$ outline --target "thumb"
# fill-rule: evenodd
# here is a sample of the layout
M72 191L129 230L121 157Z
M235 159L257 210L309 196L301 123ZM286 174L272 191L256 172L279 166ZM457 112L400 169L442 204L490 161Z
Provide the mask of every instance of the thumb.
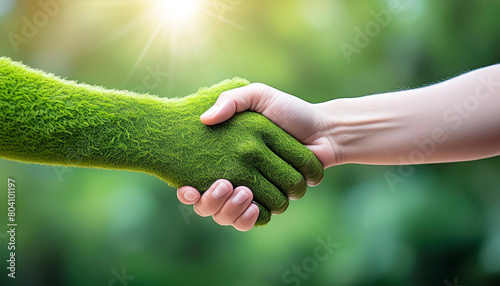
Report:
M232 117L236 112L236 106L234 102L219 102L219 99L213 106L200 116L202 123L206 125L214 125L223 122L228 119Z
M214 125L225 121L232 117L235 113L244 111L249 109L254 110L254 106L258 105L261 98L261 94L254 83L247 86L238 88L228 91L222 93L213 106L200 116L202 123L206 125Z

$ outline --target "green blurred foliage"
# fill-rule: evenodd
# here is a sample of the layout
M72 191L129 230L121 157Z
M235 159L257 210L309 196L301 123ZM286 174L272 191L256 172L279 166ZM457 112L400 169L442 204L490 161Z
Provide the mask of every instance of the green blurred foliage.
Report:
M303 199L291 203L287 213L274 217L269 225L244 233L216 225L211 219L199 217L177 201L174 190L155 177L138 173L32 165L0 160L1 192L0 285L456 285L500 285L500 157L475 162L416 166L404 180L391 188L386 179L387 172L399 173L398 167L347 165L327 169L322 185L310 189ZM271 85L314 103L341 97L353 97L426 85L500 61L500 1L432 0L342 1L338 0L203 1L192 19L175 25L168 19L160 26L165 11L153 0L98 1L58 0L57 10L44 10L40 3L52 3L57 0L1 0L0 5L0 54L64 77L111 88L128 89L171 97L187 95L204 86L235 76ZM7 176L17 180L17 277L15 281L6 276ZM340 48L343 42L354 46L358 31L372 28L368 43L348 60ZM378 22L373 14L386 10L395 2L402 8L389 16L388 23ZM320 246L328 239L338 245L331 254ZM22 34L27 22L31 22L38 31ZM26 40L14 45L11 39L14 33ZM117 279L124 273L130 281Z

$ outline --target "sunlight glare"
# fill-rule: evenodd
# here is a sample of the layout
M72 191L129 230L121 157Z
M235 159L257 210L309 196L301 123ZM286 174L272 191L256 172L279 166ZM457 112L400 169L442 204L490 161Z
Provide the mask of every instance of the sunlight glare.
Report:
M192 20L195 16L198 8L199 0L157 0L159 7L159 11L157 11L161 13L165 13L166 19L168 21L173 21L177 23L182 22L186 22Z

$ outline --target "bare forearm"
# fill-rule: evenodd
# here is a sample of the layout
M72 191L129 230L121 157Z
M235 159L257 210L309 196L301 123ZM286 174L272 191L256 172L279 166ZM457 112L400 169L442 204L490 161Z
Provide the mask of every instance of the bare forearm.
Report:
M500 64L473 71L447 81L427 87L411 90L368 96L359 98L339 99L317 105L327 123L325 130L336 152L335 164L352 163L385 165L400 164L417 164L474 160L494 156L500 154Z

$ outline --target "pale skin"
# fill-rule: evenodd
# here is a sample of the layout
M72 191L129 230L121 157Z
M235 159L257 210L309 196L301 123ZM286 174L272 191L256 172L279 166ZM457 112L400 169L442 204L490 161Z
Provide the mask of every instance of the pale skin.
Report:
M224 92L212 108L201 116L201 121L208 126L225 121L238 112L249 110L261 113L309 148L326 168L337 165L350 163L374 165L407 165L467 161L476 160L500 155L500 65L494 65L476 70L437 84L417 89L379 94L356 98L335 99L324 103L312 104L263 84L254 84ZM234 188L228 180L217 180L202 196L195 188L185 186L178 189L177 196L182 203L193 206L199 216L211 216L219 225L230 225L240 231L248 231L252 228L258 216L258 207L252 203L252 191L243 186Z

